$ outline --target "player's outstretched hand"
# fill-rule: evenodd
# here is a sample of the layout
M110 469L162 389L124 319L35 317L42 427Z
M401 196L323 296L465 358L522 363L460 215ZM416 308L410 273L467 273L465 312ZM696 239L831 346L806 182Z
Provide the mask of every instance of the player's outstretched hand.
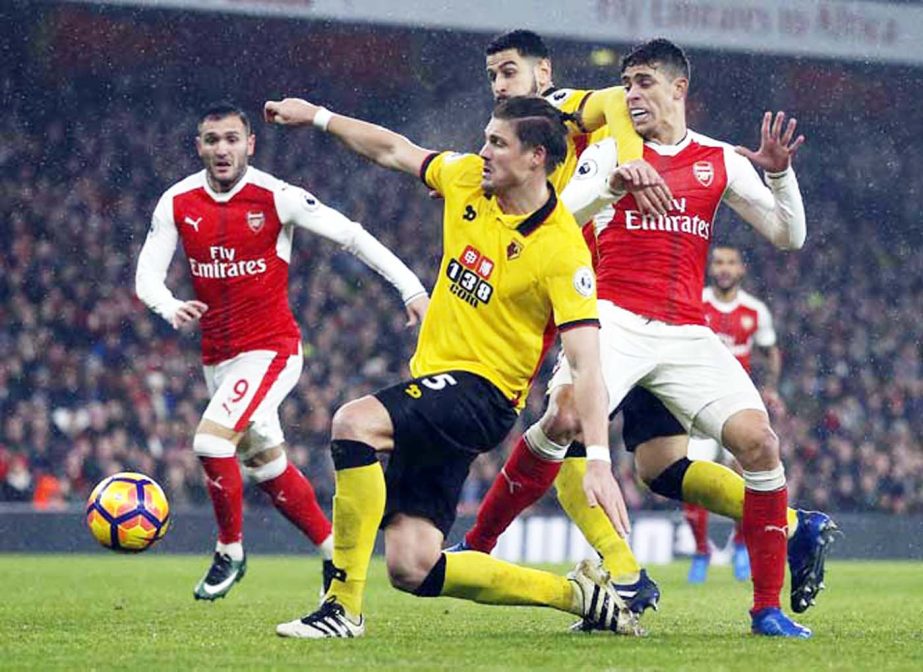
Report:
M408 303L405 308L408 316L408 321L404 325L409 328L421 323L430 303L430 299L428 295L424 294Z
M761 145L756 151L740 146L736 147L736 152L746 157L755 164L767 172L774 173L782 172L788 168L795 153L805 141L804 135L794 136L797 124L796 118L789 119L784 131L782 131L785 120L785 111L779 111L775 116L774 121L772 112L768 111L764 114L761 127Z
M609 176L609 189L616 193L628 191L632 193L641 211L648 214L665 215L672 206L672 195L664 180L650 164L642 159L619 165Z
M191 300L185 302L177 308L171 320L172 326L177 329L194 323L201 318L208 309L208 306L203 302L195 300Z
M312 124L316 113L319 107L303 99L295 98L287 98L280 101L267 101L264 105L264 120L268 123L297 126Z
M626 539L630 532L630 524L624 499L618 484L612 474L611 464L601 460L588 460L586 473L583 482L583 487L590 507L601 506L620 536Z

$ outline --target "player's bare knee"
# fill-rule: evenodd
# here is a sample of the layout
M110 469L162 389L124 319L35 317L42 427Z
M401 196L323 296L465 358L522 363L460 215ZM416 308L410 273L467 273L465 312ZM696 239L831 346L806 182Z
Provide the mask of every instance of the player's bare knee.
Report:
M547 437L553 442L564 445L568 444L576 438L581 429L578 415L575 408L571 386L564 386L557 389L550 399L548 408L540 421L540 426Z
M386 563L389 580L393 587L404 592L414 593L422 584L439 558L440 549L431 549L410 545L392 545L386 549Z
M743 468L748 471L757 471L774 469L780 462L779 440L772 428L766 423L754 427L748 432L733 446L728 446L732 451Z
M257 468L265 465L283 456L285 452L282 446L280 445L257 452L250 452L243 461L244 465L249 468Z
M352 401L337 409L332 420L332 439L339 439L357 441L373 446L377 450L389 450L393 445L393 425L385 407L374 396L368 396Z

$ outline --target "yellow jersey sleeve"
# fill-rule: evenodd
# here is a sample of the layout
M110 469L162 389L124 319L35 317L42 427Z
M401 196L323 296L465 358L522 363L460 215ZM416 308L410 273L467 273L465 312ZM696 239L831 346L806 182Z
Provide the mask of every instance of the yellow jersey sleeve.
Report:
M616 86L592 92L584 101L581 112L584 128L589 132L595 131L604 125L608 127L610 136L615 139L618 149L617 161L620 165L643 157L643 141L633 128L627 106L624 87Z
M559 330L577 326L596 325L598 321L596 283L589 251L578 228L574 226L571 230L570 240L564 245L557 247L557 252L546 268L544 279L548 296L551 302L554 322Z
M420 178L427 187L434 190L447 197L453 189L464 189L479 186L482 178L483 159L475 154L465 154L448 151L430 154L423 162L420 169Z

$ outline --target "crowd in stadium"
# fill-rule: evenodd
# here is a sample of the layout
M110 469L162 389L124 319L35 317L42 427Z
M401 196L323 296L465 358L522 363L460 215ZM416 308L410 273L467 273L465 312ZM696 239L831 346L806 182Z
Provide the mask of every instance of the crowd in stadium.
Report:
M168 94L144 93L131 80L70 86L54 95L34 89L19 99L10 92L25 84L15 78L2 82L4 98L12 102L0 120L0 319L0 502L33 502L37 508L54 508L81 501L100 477L121 470L142 471L161 481L175 506L207 502L200 469L191 449L192 434L207 401L195 333L177 333L133 297L134 264L157 197L172 183L199 168L192 146L196 108L179 106ZM920 137L920 118L899 117L911 104L899 97L875 116L860 115L879 75L843 69L850 86L822 77L823 67L775 70L772 95L758 95L761 84L734 73L694 78L693 128L743 144L755 144L763 104L798 111L803 105L793 92L810 85L820 102L801 117L809 142L795 161L808 212L808 243L802 252L781 254L729 216L719 219L717 239L742 246L749 262L747 288L770 304L784 357L780 405L771 408L781 440L791 497L799 506L831 511L923 512L923 419L919 316L923 314L922 267L914 185L923 171L921 152L903 151ZM289 295L304 338L306 365L300 383L281 408L291 459L308 474L322 503L330 503L334 482L328 447L331 415L338 405L405 376L414 338L395 292L348 254L301 233L296 236ZM289 136L265 128L256 117L257 166L304 187L364 225L407 262L430 287L438 264L440 207L419 183L355 161L328 139L309 131ZM352 112L400 129L425 145L475 150L490 105L480 72L472 72L469 89L453 90L451 105L430 92L416 95L389 92L403 107L376 104L359 96ZM464 491L463 512L472 514L503 461L502 449L477 461ZM615 440L620 481L631 509L667 505L635 483L630 460ZM175 259L167 282L179 297L192 298L187 266ZM542 412L544 378L534 390L521 425L525 427ZM569 80L582 81L577 47L565 60ZM198 99L228 97L224 90L198 91ZM92 87L110 100L102 114ZM43 101L45 113L33 114L35 98ZM262 494L253 488L251 505L260 506ZM258 116L257 99L246 99L253 116ZM453 111L466 100L464 120ZM145 105L119 105L137 96Z

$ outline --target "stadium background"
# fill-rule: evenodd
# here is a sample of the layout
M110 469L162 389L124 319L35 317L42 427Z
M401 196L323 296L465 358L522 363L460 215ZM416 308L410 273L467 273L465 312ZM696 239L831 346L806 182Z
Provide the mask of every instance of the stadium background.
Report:
M476 150L491 105L481 52L490 33L375 23L129 6L13 0L2 5L0 156L0 467L0 537L8 547L24 511L62 512L57 520L72 521L93 484L107 473L128 469L149 473L164 485L174 506L192 522L208 502L190 437L206 401L195 335L177 334L132 297L134 263L157 198L174 181L201 168L193 150L194 118L206 103L232 98L251 112L257 136L256 166L303 186L364 225L399 254L431 286L438 259L440 209L413 180L367 165L316 132L283 132L260 124L262 101L284 95L308 95L330 107L397 129L426 147ZM775 317L784 358L781 392L786 407L773 409L794 502L838 514L881 514L864 520L876 528L896 520L909 534L890 541L897 554L921 557L910 537L923 526L920 318L923 313L921 234L918 216L923 156L923 119L918 111L923 57L911 49L877 53L847 28L829 47L839 58L745 51L730 37L721 52L688 35L693 68L690 127L716 137L754 146L763 109L784 109L797 117L809 140L796 163L808 213L809 240L801 253L779 253L725 210L716 225L717 239L743 247L751 269L746 287L767 301ZM413 340L394 292L347 254L300 233L292 257L291 300L305 339L306 373L281 409L292 458L309 475L325 505L332 497L332 468L327 447L330 416L336 405L404 376ZM555 77L558 86L603 87L615 81L618 53L634 39L582 41L552 37ZM502 463L505 449L478 461L465 489L461 513L471 514ZM630 508L637 511L675 508L636 486L630 461L619 450L617 465ZM278 518L251 488L247 530ZM175 258L168 282L180 296L192 296L185 264ZM269 2L275 11L311 11L337 2ZM541 384L523 417L523 428L542 411ZM601 15L635 3L589 2ZM532 512L555 515L556 501L548 496ZM806 6L855 7L864 3L811 2ZM236 10L248 2L197 2ZM918 9L898 2L895 17ZM741 3L689 2L692 7ZM906 29L919 38L920 21Z

